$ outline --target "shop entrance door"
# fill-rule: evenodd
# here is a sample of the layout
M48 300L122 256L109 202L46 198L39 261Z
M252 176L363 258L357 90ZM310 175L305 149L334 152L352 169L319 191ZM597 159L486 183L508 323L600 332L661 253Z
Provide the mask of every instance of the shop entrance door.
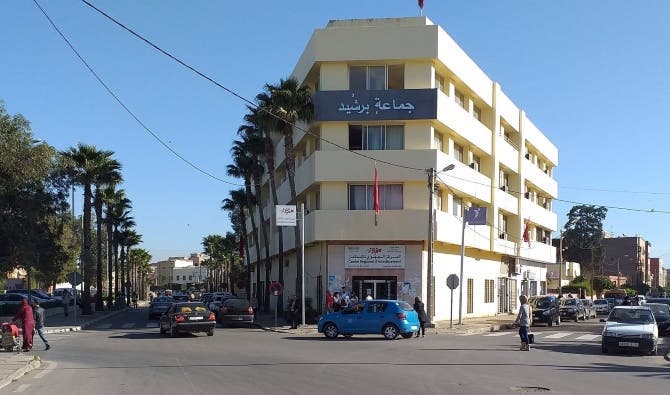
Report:
M360 277L353 276L352 281L352 291L358 296L360 300L364 300L369 293L374 299L390 299L394 300L397 299L397 277L393 276L369 277L358 276Z

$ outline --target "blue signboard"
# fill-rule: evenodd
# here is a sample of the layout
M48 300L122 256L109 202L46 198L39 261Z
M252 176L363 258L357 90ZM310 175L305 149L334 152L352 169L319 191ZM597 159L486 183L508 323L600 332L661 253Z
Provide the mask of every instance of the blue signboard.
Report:
M466 212L466 222L471 225L486 225L487 211L485 207L469 207Z
M315 121L357 121L398 120L433 119L437 117L437 89L406 89L404 90L374 90L352 91L316 91L315 100Z

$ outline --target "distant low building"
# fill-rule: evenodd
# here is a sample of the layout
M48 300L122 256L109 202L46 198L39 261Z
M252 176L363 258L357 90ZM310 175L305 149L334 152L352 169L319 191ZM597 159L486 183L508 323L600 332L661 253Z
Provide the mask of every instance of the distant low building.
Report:
M568 285L577 277L581 275L581 267L580 263L574 262L564 262L562 266L563 271L561 274L560 271L559 264L555 263L547 264L547 293L551 294L555 294L559 292L559 279L560 281L560 286L564 287Z
M207 277L208 269L200 264L208 257L204 254L194 253L187 257L169 257L168 260L151 263L155 267L154 276L156 286L164 286L170 284L181 284L185 286L190 283L202 283Z

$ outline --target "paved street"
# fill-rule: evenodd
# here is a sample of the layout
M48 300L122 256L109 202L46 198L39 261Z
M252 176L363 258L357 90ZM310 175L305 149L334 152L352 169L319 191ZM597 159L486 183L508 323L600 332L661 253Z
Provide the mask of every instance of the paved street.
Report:
M545 387L553 393L572 394L600 393L621 394L656 392L670 377L670 365L660 356L601 355L599 345L601 324L595 320L577 324L565 324L558 328L535 328L537 343L531 352L517 352L518 339L514 331L459 335L443 334L417 339L386 341L379 336L361 336L330 341L317 334L292 335L251 328L218 328L214 337L187 335L174 339L158 335L157 321L146 321L146 310L141 309L110 318L88 330L50 335L54 348L48 352L36 352L44 359L41 367L3 389L3 393L91 394L93 390L101 394L169 394L214 391L221 393L253 394L268 393L284 394L301 393L340 394L361 391L368 393L430 394L443 393L490 394L518 393L515 387Z

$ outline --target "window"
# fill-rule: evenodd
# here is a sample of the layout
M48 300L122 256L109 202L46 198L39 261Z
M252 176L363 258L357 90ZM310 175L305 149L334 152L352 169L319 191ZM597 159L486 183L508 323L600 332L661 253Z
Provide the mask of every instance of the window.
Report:
M481 122L482 113L481 112L481 108L475 105L473 105L473 117L479 121Z
M452 210L452 214L458 218L462 218L462 199L458 197L454 196L453 199Z
M471 168L478 172L479 172L481 161L480 157L474 154L472 156L472 161L470 165Z
M508 221L507 216L503 215L504 214L499 214L498 229L499 227L499 238L502 239L507 239L507 225Z
M442 191L439 190L435 192L434 197L434 205L435 209L439 211L443 211L442 208L442 202L443 196Z
M439 74L435 73L435 87L442 92L447 95L448 95L448 84L446 84L444 77L440 76Z
M457 143L454 142L454 150L453 155L454 153L454 158L463 163L464 163L464 156L463 151L464 153L463 147Z
M387 307L387 303L383 302L374 302L368 304L368 313L378 313L385 312L385 311Z
M465 98L464 94L458 90L455 90L455 100L458 105L465 109L466 109Z
M547 293L547 286L546 281L540 281L540 294L542 295L546 295Z
M349 125L349 150L404 150L404 125Z
M381 65L379 66L351 66L349 69L349 90L376 90L399 89L404 89L404 65Z
M315 194L315 208L316 210L320 210L321 209L320 202L320 191L317 191Z
M474 281L472 278L468 278L470 279L467 279L467 313L469 314L473 313L474 297Z
M500 189L504 191L509 191L509 174L505 173L501 168L499 178Z
M443 138L442 134L438 133L439 132L434 132L433 143L433 148L438 150L439 151L443 151Z
M485 280L485 298L484 303L494 303L494 280L490 279L486 279L488 280Z
M349 210L374 210L373 200L374 191L374 185L349 185ZM384 185L379 185L379 202L381 210L399 210L403 209L403 184L386 184Z
M190 274L189 279L189 281L192 281L192 277Z

